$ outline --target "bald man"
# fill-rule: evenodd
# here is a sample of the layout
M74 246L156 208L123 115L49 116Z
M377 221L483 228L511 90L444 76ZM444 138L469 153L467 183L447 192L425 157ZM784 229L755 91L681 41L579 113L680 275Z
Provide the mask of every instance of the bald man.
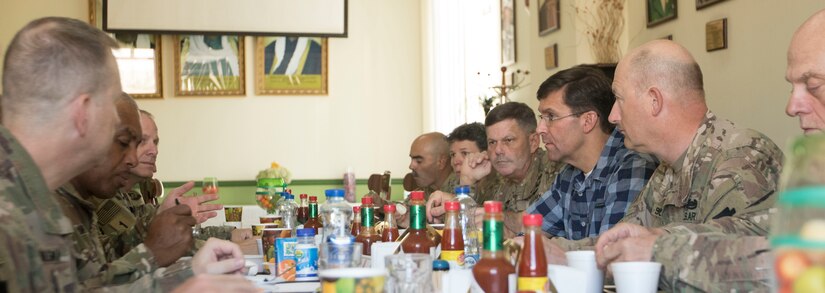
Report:
M432 132L423 134L416 138L413 142L410 148L410 163L409 168L418 187L425 191L427 198L433 192L438 190L449 192L456 186L457 180L454 175L449 155L449 144L445 135L438 132Z
M645 254L650 260L650 252L638 247L652 247L657 235L673 233L716 233L746 236L762 236L767 234L770 223L768 210L773 207L777 183L783 158L781 150L767 137L756 131L739 128L729 121L718 118L706 106L701 70L687 50L673 41L657 40L630 51L618 64L613 85L616 101L609 118L625 136L625 145L632 150L653 155L662 162L640 194L629 208L621 223L600 237L597 250L606 245L618 250L615 240L628 235L622 232L622 227L631 224L647 227L648 234L621 243L636 253ZM549 251L561 259L559 246L567 250L595 245L594 238L579 241L567 241L553 238L546 247ZM614 260L608 257L604 263Z
M614 261L652 260L664 264L659 286L666 291L689 291L728 292L733 290L750 291L767 291L772 289L774 256L770 251L770 243L765 236L739 236L713 232L707 233L673 233L656 237L651 230L637 225L619 225L604 235L597 245L597 255L600 266L605 266ZM800 127L806 135L821 133L825 128L825 85L825 39L820 36L825 35L825 10L820 10L807 20L795 33L788 51L788 65L785 78L793 86L786 109L786 115L799 118ZM638 240L655 238L653 243ZM789 285L780 283L779 287Z

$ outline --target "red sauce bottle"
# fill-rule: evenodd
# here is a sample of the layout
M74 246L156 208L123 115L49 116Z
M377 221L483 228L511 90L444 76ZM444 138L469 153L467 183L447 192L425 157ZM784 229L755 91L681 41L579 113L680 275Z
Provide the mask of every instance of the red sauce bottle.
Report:
M351 235L356 237L360 234L361 230L361 219L360 215L361 207L359 206L353 206L352 211L353 209L353 223L351 229Z
M314 228L316 232L316 235L321 235L319 232L323 227L319 213L318 205L316 196L310 196L309 199L308 214L308 218L304 224L304 228Z
M434 246L434 244L428 236L426 225L426 211L423 191L413 191L410 196L410 211L408 234L400 244L403 252L406 253L419 253L430 254L430 248Z
M445 224L441 241L441 254L440 259L449 262L452 267L461 268L464 264L464 241L462 229L459 217L460 207L460 203L457 201L447 201L445 205L446 214L445 219Z
M383 208L385 215L385 221L387 225L382 232L382 242L392 242L397 241L400 235L399 231L395 222L395 216L396 208L394 204L386 204Z
M546 292L548 282L547 261L542 241L543 234L540 228L543 220L542 216L538 214L525 214L523 217L523 223L525 228L524 243L518 263L518 271L517 286L519 291Z
M299 206L296 211L296 217L299 224L305 224L309 217L309 210L307 202L307 194L300 194L300 201Z
M503 236L504 230L502 208L502 202L496 201L486 201L484 204L485 214L483 224L483 249L481 259L472 269L473 275L476 282L484 292L515 292L516 281L515 270L514 266L510 263L504 254L503 243Z
M373 198L371 197L362 197L361 216L361 226L362 226L360 234L354 240L363 244L363 255L371 255L371 244L381 240L381 236L376 231L375 226Z

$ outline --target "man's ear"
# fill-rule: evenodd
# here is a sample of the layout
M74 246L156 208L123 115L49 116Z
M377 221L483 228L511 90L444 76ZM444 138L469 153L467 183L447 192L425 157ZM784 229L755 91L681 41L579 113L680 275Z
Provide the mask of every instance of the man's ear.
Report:
M650 87L647 92L647 97L650 104L650 114L655 117L659 115L662 111L664 105L664 99L662 91L657 87Z
M89 128L89 114L92 113L91 108L94 105L90 95L86 94L77 96L69 102L68 106L70 111L70 116L75 130L80 137L84 137L88 134Z
M536 132L532 132L528 137L530 148L530 150L531 154L535 153L538 149L540 145L540 137L538 133Z
M598 113L597 115L595 111L589 111L582 114L583 116L580 123L581 123L584 134L589 133L598 127L599 122Z
M452 164L450 162L450 156L448 155L440 155L438 161L438 166L440 170L442 170L446 168L452 168Z

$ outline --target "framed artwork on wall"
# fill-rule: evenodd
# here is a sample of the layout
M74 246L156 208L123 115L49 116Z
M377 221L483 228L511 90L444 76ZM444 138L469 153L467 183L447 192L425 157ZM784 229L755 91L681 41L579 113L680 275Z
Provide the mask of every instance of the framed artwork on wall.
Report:
M696 0L696 8L697 10L702 9L714 4L725 1L726 0Z
M558 67L558 59L557 55L558 51L558 44L553 44L553 45L546 47L544 50L545 68L549 70L550 69L554 69Z
M559 0L544 0L542 4L539 7L539 35L545 35L557 30L560 28L560 13L559 11L560 7Z
M260 95L326 95L328 91L328 47L327 38L317 37L300 37L272 36L270 37L256 37L255 70L256 92Z
M501 60L502 66L513 65L516 61L516 37L514 0L500 0L501 14Z
M677 0L647 0L646 3L647 27L649 28L660 24L677 18Z
M161 36L154 34L120 33L110 33L109 35L115 39L119 45L119 49L113 50L113 54L117 62L123 90L134 98L162 98L161 45ZM102 30L102 0L88 0L88 20L91 25Z
M706 24L706 51L710 52L727 48L727 18L711 21Z
M185 96L240 95L245 95L244 74L244 48L243 37L235 35L181 35L175 37L175 79L176 95Z

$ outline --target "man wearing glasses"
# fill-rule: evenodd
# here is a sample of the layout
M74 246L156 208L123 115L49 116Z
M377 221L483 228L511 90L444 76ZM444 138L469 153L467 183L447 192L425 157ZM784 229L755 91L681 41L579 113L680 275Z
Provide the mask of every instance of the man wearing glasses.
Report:
M600 70L584 66L578 66L555 73L541 84L537 92L539 119L537 131L543 141L549 160L566 163L550 189L545 192L542 197L524 212L531 214L541 214L544 218L542 230L549 235L575 240L597 236L621 220L630 204L640 192L657 167L658 162L650 156L627 149L624 145L624 135L607 120L616 97L611 92L610 81Z

